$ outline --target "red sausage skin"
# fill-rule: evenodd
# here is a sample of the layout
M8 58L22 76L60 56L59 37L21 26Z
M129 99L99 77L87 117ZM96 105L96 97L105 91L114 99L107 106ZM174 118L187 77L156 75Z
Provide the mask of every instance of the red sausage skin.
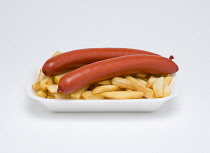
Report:
M70 69L77 68L90 63L106 59L122 56L128 55L139 54L144 54L155 55L160 56L160 55L150 52L136 49L122 48L89 48L85 49L80 49L63 53L53 57L47 60L44 64L42 68L43 73L48 76L52 76L57 75L66 71Z
M178 66L171 60L167 58L159 56L151 55L128 55L100 61L89 64L79 68L71 72L70 72L61 78L58 85L58 92L67 93L65 94L71 93L80 88L89 84L106 79L107 79L118 76L129 74L137 73L156 74L172 74L178 71Z

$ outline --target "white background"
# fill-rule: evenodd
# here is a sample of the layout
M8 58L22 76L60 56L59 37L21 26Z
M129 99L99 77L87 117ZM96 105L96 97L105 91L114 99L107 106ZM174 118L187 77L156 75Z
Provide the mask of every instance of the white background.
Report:
M0 0L0 44L1 86L0 91L1 95L0 108L0 153L91 153L95 152L124 153L138 152L153 153L205 153L210 152L210 102L209 97L210 77L210 47L209 43L210 31L210 1L206 0L166 0L156 1L136 0L130 1L122 0L56 1L49 1ZM86 47L122 47L143 49L167 56L173 54L180 70L177 74L179 78L180 92L177 98L169 101L154 113L52 113L37 102L27 97L25 90L25 84L30 66L44 61L56 51L59 50L63 52Z

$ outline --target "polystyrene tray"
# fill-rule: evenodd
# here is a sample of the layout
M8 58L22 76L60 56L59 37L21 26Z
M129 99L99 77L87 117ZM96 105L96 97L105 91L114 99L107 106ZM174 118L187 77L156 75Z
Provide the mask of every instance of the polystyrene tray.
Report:
M32 85L36 82L41 65L36 67L32 68L31 67L30 71L26 89L28 96L38 101L50 110L54 112L149 112L154 111L167 101L173 98L177 95L178 91L177 86L177 78L176 74L170 85L171 93L171 95L163 98L147 99L137 99L115 100L83 100L61 99L48 99L39 97L35 95L35 91L32 89Z

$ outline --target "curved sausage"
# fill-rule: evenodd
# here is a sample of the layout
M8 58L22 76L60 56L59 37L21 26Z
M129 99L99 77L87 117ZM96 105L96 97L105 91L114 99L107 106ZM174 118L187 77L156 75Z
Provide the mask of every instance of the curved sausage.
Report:
M151 55L126 55L128 56L123 56L104 60L96 62L86 65L68 73L60 79L59 83L58 84L58 92L66 93L67 94L73 92L78 89L89 84L99 81L111 78L117 76L136 73L155 74L172 74L178 71L178 66L171 60L167 58L159 56Z
M68 70L73 68L77 68L90 63L102 60L116 57L128 55L139 54L145 54L156 55L160 56L160 55L150 52L141 50L124 48L89 48L85 49L80 49L63 53L53 57L47 60L44 64L42 68L43 73L48 76L53 76L64 72Z

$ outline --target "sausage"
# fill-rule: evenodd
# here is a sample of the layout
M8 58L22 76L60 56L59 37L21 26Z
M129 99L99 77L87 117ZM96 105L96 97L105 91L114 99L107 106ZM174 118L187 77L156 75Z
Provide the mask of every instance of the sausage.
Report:
M67 94L73 92L78 89L89 84L91 84L95 82L107 79L117 76L136 73L153 74L172 74L178 71L178 66L171 60L167 58L160 56L150 55L146 55L140 54L142 55L130 55L113 58L100 61L89 64L74 70L68 73L61 78L58 84L58 92L66 93Z
M106 59L122 56L128 55L139 54L147 54L160 56L160 55L150 52L136 49L122 48L88 48L86 49L80 49L72 51L70 51L60 54L49 59L45 62L42 68L43 73L48 76L53 76L64 72L70 69L77 68L90 63Z

